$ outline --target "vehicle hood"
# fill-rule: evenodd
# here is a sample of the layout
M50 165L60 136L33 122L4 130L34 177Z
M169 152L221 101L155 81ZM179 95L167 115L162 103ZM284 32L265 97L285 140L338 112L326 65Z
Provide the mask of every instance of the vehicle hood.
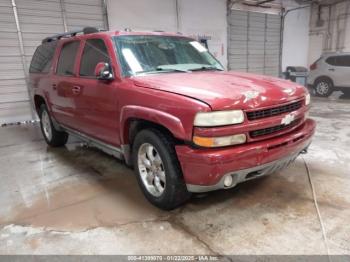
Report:
M272 77L239 72L212 71L214 72L167 73L152 75L137 76L133 77L134 84L138 86L155 89L178 94L193 98L201 101L207 104L214 110L239 109L250 109L274 105L283 103L300 98L306 93L304 87L290 81Z

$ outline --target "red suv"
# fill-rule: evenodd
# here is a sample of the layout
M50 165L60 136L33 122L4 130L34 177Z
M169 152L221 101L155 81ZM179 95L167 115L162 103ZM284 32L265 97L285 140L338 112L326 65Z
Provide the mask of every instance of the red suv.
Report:
M281 79L238 72L227 72L217 60L198 41L181 35L158 32L102 32L89 27L80 32L71 32L44 39L34 54L30 68L30 81L33 93L32 98L41 121L41 129L47 143L51 146L62 146L67 142L68 134L75 134L91 145L124 160L127 165L133 166L143 193L150 202L163 209L172 209L185 202L194 193L231 188L241 182L266 175L285 167L309 146L315 130L315 122L307 117L311 97L303 86Z

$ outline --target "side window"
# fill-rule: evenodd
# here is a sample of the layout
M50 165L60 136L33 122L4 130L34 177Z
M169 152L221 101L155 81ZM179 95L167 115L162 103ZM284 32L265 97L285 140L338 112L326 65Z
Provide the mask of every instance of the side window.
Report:
M30 73L48 73L52 63L52 59L57 45L57 41L53 41L53 42L44 43L38 47L37 48L32 58L29 70Z
M337 57L337 61L339 65L339 66L350 67L350 56L348 55L344 56L346 55Z
M326 63L330 65L337 66L337 60L336 62L337 58L336 56L330 56L332 57L328 57L326 60Z
M80 41L73 41L67 43L63 45L60 55L57 68L57 74L60 75L65 75L69 76L73 75L74 71L74 67L76 55L78 50Z
M81 60L80 71L80 75L83 76L90 76L94 77L95 75L95 71L94 73L95 68L98 63L103 62L109 63L110 61L108 54L106 45L102 39L89 39L87 40L86 40Z
M350 55L345 55L343 56L335 56L327 58L326 62L331 65L335 66L339 66L350 67Z

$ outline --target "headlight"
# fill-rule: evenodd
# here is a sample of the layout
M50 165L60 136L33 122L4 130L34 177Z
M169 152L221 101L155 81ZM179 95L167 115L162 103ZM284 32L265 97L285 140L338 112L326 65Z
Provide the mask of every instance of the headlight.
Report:
M219 137L203 137L195 136L193 137L193 141L196 145L204 147L220 147L234 145L241 144L246 142L246 135L244 134L238 134L236 135L227 136Z
M307 93L305 96L305 105L309 105L311 100L310 93Z
M244 120L244 114L242 110L232 110L230 111L223 111L205 112L201 112L196 114L194 121L194 126L202 127L206 127L221 126L235 124L242 123Z

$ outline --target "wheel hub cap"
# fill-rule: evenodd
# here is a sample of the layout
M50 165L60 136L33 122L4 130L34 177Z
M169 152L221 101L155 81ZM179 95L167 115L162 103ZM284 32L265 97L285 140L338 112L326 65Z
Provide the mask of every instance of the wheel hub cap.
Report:
M329 87L328 83L324 82L320 82L317 86L317 91L318 93L324 95L325 93L326 95L329 89Z
M48 113L45 111L43 111L41 121L43 129L43 132L46 138L50 141L52 138L52 132L50 120Z
M165 189L166 181L165 172L162 160L158 152L152 144L145 143L140 146L138 153L138 166L141 179L145 187L150 194L157 197L161 196Z

